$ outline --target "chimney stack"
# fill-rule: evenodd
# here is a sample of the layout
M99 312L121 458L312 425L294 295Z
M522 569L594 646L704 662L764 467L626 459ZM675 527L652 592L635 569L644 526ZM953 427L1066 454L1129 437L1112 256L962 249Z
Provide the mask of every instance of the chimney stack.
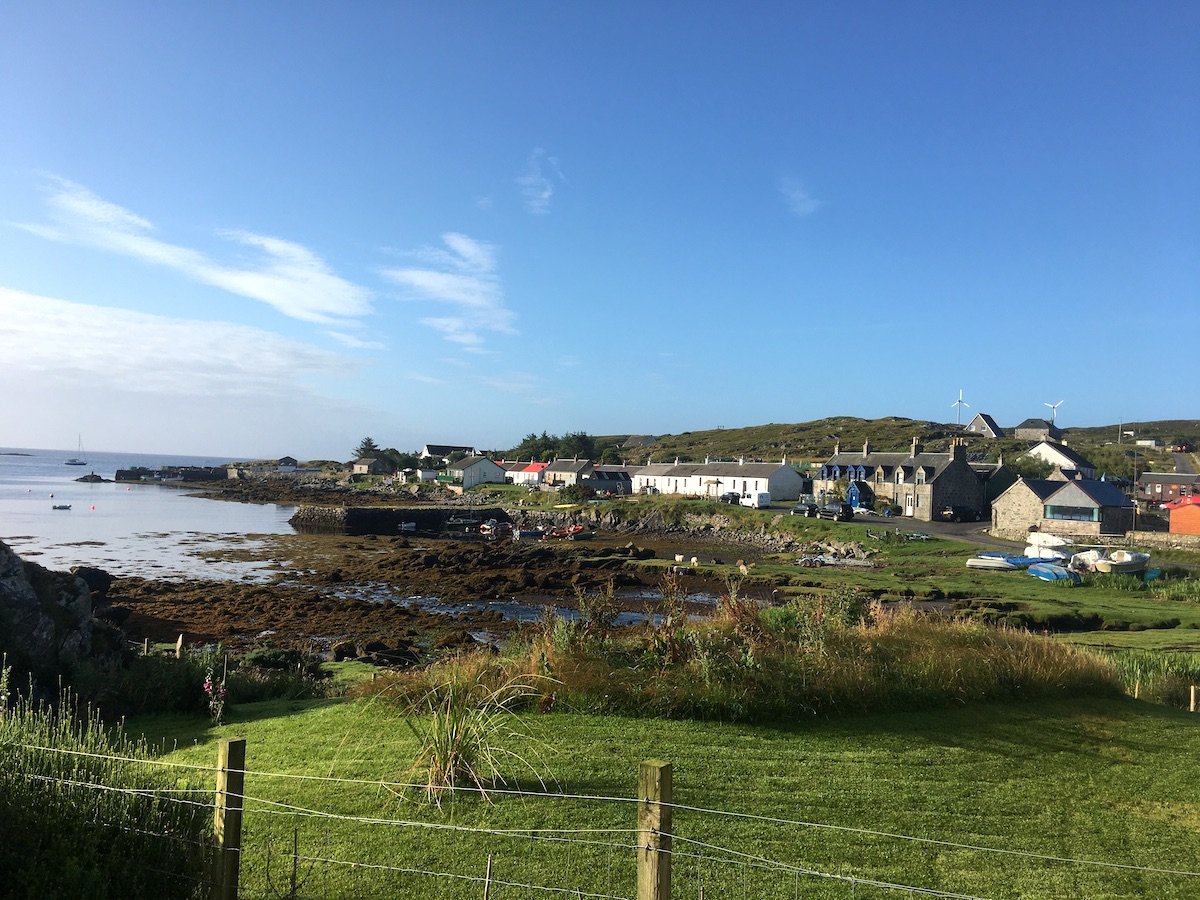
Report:
M916 457L921 451L921 449L918 436L914 436L912 440L912 446L911 453L912 457Z
M863 455L864 459L869 456L870 450L869 439L864 441L863 450Z

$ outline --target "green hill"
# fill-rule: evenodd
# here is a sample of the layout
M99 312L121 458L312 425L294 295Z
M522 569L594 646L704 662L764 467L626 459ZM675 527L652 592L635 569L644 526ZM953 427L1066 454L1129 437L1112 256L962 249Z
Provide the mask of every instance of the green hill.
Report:
M616 454L628 464L715 459L784 459L792 463L824 461L839 443L843 451L861 447L868 440L873 450L901 452L910 448L914 437L929 451L946 451L955 437L965 437L972 458L994 460L1002 453L1009 459L1029 448L1029 441L991 440L963 431L958 425L897 417L873 419L842 416L795 424L770 424L730 429L714 429L653 436L652 443L628 446L630 435L598 436L595 440L597 449L616 448ZM1102 471L1129 475L1135 462L1139 471L1173 465L1168 450L1174 444L1185 443L1200 447L1200 420L1167 420L1154 422L1122 423L1097 427L1064 429L1063 438L1073 448L1093 460ZM1139 440L1157 439L1166 445L1161 452L1135 446L1126 432L1133 431Z

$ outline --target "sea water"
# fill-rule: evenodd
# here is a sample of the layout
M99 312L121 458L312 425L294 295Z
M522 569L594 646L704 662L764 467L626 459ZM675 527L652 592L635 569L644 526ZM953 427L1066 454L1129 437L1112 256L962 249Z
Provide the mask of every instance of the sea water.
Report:
M194 578L260 580L272 574L266 565L216 559L206 553L255 543L248 535L288 534L294 531L288 522L295 510L293 506L212 500L193 496L201 487L187 484L113 483L117 469L224 465L232 460L220 458L123 453L85 453L86 466L65 465L77 452L0 447L0 539L26 560L56 571L79 565L95 566L120 576L136 575L161 579ZM75 479L93 473L109 481L102 483L81 483Z

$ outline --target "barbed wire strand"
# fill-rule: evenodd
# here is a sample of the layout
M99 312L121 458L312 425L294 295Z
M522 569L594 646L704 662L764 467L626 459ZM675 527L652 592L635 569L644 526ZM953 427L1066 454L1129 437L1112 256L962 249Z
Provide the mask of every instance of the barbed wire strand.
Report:
M955 900L987 900L977 896L867 878L827 872L793 865L764 857L746 853L695 840L682 839L687 842L736 857L735 859L665 850L681 858L689 858L727 865L750 866L763 870L807 876L856 885L868 886L883 889L908 891L912 893ZM679 836L673 836L675 840L680 840Z
M886 831L797 820L658 801L647 798L614 797L599 795L582 795L497 788L488 788L488 793L525 797L599 802L636 803L643 802L670 807L674 810L769 823L825 830L911 842L984 853L991 853L1035 860L1186 877L1200 877L1200 871L1179 870L1067 857L921 837ZM404 789L425 790L429 786L380 780L354 779L286 773L272 773L242 770L245 776L301 780L381 787L385 789ZM145 760L30 745L13 745L30 749L118 761L213 771L215 767L155 760ZM479 788L447 785L444 790L477 793Z
M486 877L458 873L440 872L415 868L363 863L320 857L295 856L297 862L316 863L346 866L357 869L367 869L400 874L411 874L442 878L449 878L478 883L486 882ZM514 888L549 893L575 896L592 900L632 900L626 897L584 891L578 888L563 888L499 880L494 877L490 880L492 887Z

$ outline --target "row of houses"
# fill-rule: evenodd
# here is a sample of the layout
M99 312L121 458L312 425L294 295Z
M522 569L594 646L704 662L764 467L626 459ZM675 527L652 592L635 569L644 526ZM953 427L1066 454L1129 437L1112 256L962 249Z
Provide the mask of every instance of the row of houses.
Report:
M930 522L940 509L955 506L990 512L993 533L1017 539L1034 529L1078 536L1123 534L1136 524L1136 506L1118 486L1100 477L1093 463L1055 437L1058 429L1044 420L1028 420L1016 429L1016 434L1040 439L1026 454L1054 466L1051 475L1043 479L1018 478L1006 467L1002 456L995 464L969 460L964 439L955 439L947 452L927 452L915 437L907 452L877 452L866 442L860 451L845 452L836 443L833 454L808 478L784 459L778 463L738 461L652 463L642 466L605 466L578 459L560 459L549 462L495 461L480 455L470 455L439 470L418 470L421 480L442 482L464 491L481 484L511 483L552 489L580 483L608 496L650 493L716 498L731 492L742 494L768 492L774 501L789 502L810 495L819 502L844 498L855 507L872 507L881 500L909 518ZM1195 533L1186 522L1200 514L1200 476L1146 472L1137 483L1137 498L1156 507L1186 499L1179 517L1181 533ZM370 460L359 460L354 470L372 474ZM989 416L975 417L1002 436ZM437 451L465 449L430 445L424 449ZM1171 515L1171 530L1176 531L1176 514Z
M469 457L448 465L443 477L455 486L466 490L480 484L507 482L535 487L558 488L578 484L593 488L598 494L617 496L638 493L657 493L716 498L728 492L746 493L769 492L775 501L796 501L810 486L808 480L784 460L778 463L737 461L655 464L639 466L595 465L584 459L559 459L549 463L534 462L496 462L484 457Z

